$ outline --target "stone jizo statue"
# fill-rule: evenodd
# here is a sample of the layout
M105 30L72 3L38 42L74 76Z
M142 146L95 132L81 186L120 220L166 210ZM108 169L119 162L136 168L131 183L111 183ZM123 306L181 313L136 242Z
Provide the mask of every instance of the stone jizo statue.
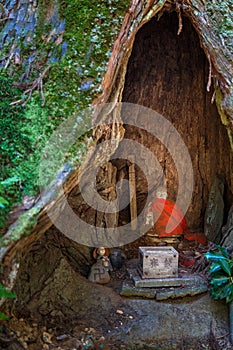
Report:
M112 267L109 258L110 253L110 249L108 248L103 247L99 247L94 250L93 255L97 262L92 265L91 270L88 277L89 281L96 283L103 284L107 284L110 280L110 276L109 271L112 271Z

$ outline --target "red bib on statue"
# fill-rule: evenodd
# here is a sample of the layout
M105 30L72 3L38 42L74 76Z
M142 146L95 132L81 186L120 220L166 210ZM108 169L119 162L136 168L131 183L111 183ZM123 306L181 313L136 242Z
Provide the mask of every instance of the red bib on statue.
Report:
M180 235L184 234L187 228L187 224L184 215L181 210L173 201L166 199L158 198L154 198L152 209L154 214L155 220L156 218L154 227L159 237L168 237Z

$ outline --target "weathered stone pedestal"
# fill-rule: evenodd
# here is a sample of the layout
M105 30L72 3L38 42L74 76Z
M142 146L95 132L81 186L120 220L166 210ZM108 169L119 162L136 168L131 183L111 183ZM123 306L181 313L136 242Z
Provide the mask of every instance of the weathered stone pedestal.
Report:
M179 298L187 296L192 296L203 293L208 291L208 284L206 280L203 276L189 272L177 268L177 276L171 277L163 277L159 276L156 278L143 278L139 267L141 264L140 259L135 260L128 264L127 270L129 275L129 280L124 282L120 294L126 297L135 297L147 299L165 300L170 298L172 299Z
M139 273L136 268L134 269L128 269L130 279L131 280L123 283L120 295L127 297L139 297L148 299L165 300L171 298L178 298L188 296L192 296L206 292L208 289L208 285L204 278L199 275L191 274L179 275L178 277L166 278L146 279L142 279Z

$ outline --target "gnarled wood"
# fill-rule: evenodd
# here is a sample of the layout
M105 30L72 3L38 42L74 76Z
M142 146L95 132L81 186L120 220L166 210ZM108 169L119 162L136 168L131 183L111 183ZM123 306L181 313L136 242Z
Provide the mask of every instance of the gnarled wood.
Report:
M228 131L228 136L232 139L232 122L233 118L232 95L232 53L223 45L221 35L212 29L215 21L205 10L207 3L210 8L212 1L200 0L169 1L163 0L133 0L124 20L121 31L115 43L103 84L103 94L93 103L96 107L94 118L96 144L102 141L116 138L115 148L104 149L108 154L109 159L114 152L125 135L129 135L135 131L123 127L120 114L114 115L111 110L105 111L99 104L110 102L114 104L123 100L128 101L133 97L133 102L140 102L137 96L138 91L132 97L130 88L138 77L133 76L132 62L138 58L132 50L137 43L137 37L147 30L151 20L155 27L161 24L168 12L178 12L178 20L174 32L179 32L180 39L185 38L185 27L192 25L197 32L199 42L211 66L203 65L205 72L201 75L201 69L198 64L198 60L194 60L196 71L193 67L190 71L197 81L198 87L202 87L199 93L195 89L195 105L198 105L199 97L205 104L206 100L205 89L210 89L211 76L215 83L216 95L219 99L217 108ZM98 218L93 224L117 225L118 215L110 217L97 212L84 204L78 185L79 180L77 174L79 170L68 176L64 184L64 192L58 194L54 190L54 196L49 197L46 203L39 202L32 211L38 208L36 220L32 229L27 222L23 229L16 223L14 227L20 239L27 227L27 233L33 232L24 242L25 246L23 250L24 254L21 260L21 265L16 284L20 294L21 281L24 281L25 291L35 287L35 281L28 280L25 274L30 274L30 258L35 262L32 250L46 251L46 240L44 234L50 235L52 222L47 215L48 211L53 213L54 217L58 217L64 208L64 194L67 196L71 206L79 215L89 219ZM190 128L190 136L196 137L195 142L196 147L194 151L190 148L194 160L196 155L195 150L201 148L200 142L210 141L208 145L203 145L204 152L207 146L221 149L216 151L217 155L214 166L219 166L220 170L224 168L226 158L231 157L229 145L226 145L226 138L215 107L208 104L208 119L200 118L195 119L193 125L191 119L192 115L189 108L189 126L196 127L193 134ZM127 178L128 175L122 164L106 164L106 160L101 154L97 160L93 151L91 149L86 159L87 168L91 169L92 162L103 166L103 158L107 169L102 169L99 174L99 179L103 179L104 186L99 188L99 193L108 200L116 196L115 184L118 178ZM206 185L208 174L203 171L207 161L212 162L213 156L203 156L195 161L195 169L199 173L197 189L194 195L193 201L197 200L199 204L197 211L200 212L198 226L200 226L201 218L209 189ZM42 281L38 280L34 295L30 294L29 304L22 307L28 307L28 312L37 312L36 297L40 295L40 305L44 305L45 295ZM175 77L170 85L174 85L173 94L173 104L174 102L174 89L180 78L185 82L189 90L184 96L187 104L188 97L192 98L192 91L190 83L190 75L186 75L183 69L183 75L179 76L179 72L170 76ZM138 202L143 203L146 194L144 183L143 175L138 170L136 174ZM52 291L55 302L60 294L59 283L54 285L52 276L46 292ZM14 257L16 252L23 248L21 239L8 256L8 261ZM228 165L227 172L229 192L233 190L230 178L232 173ZM213 133L205 139L200 131L211 128ZM150 100L157 103L151 106L163 112L163 105L154 99ZM66 300L67 315L71 316L71 309L72 300ZM144 133L141 133L149 146L154 140ZM81 254L83 249L70 241L67 242L72 246ZM57 269L54 278L62 273L65 269L59 270L59 264L54 260ZM176 175L174 170L170 176L170 191L172 191L172 182ZM198 194L201 188L205 198L202 205ZM179 122L177 104L174 119ZM83 261L76 258L78 270ZM158 64L152 74L160 73ZM148 102L148 96L143 96L142 103ZM91 263L85 254L84 259L87 265ZM227 148L227 155L224 159L220 158ZM201 61L205 60L204 55L198 52ZM185 136L184 130L180 124L180 133ZM42 315L46 315L43 307L39 311ZM47 256L46 262L50 261L51 251ZM151 86L152 79L147 83L147 88ZM59 259L64 263L64 253ZM22 305L18 304L17 308L19 312ZM178 96L180 106L182 96ZM185 107L180 114L185 115ZM213 114L213 120L207 124ZM148 54L155 52L155 47ZM160 17L161 22L155 22ZM139 86L142 91L144 85ZM166 41L163 46L166 50ZM159 80L163 82L164 76ZM112 122L111 126L105 124ZM208 102L212 96L208 96ZM173 119L172 113L169 118ZM70 276L74 275L71 270ZM219 160L223 162L218 165ZM4 255L8 252L6 248ZM174 70L175 65L171 65ZM142 76L146 81L146 76ZM127 78L132 78L131 82ZM9 232L13 232L11 227ZM154 18L158 14L158 18ZM194 134L198 131L198 135ZM114 167L118 167L117 171ZM63 242L62 238L59 242Z

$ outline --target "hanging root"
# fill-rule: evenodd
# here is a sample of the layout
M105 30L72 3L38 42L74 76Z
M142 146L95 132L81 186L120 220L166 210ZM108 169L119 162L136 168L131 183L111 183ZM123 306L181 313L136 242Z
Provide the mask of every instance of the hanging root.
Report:
M215 88L211 99L211 104L213 104L215 100L216 96L216 92L218 87L219 87L219 82L216 78L215 80L215 85L214 83Z
M181 6L180 4L176 4L176 10L178 17L179 23L178 32L177 30L177 35L180 35L181 31L182 33L183 26L182 17L181 10Z
M207 92L211 91L210 90L212 77L212 66L211 59L209 54L207 54L207 56L209 63L209 73L207 87Z
M24 93L24 95L28 94L26 101L23 99L12 102L10 105L20 104L20 103L24 105L28 102L31 97L33 91L37 88L40 93L41 93L42 101L42 106L46 105L45 104L45 98L43 90L43 79L49 70L51 66L47 66L44 71L40 74L38 78L34 80L30 87Z

